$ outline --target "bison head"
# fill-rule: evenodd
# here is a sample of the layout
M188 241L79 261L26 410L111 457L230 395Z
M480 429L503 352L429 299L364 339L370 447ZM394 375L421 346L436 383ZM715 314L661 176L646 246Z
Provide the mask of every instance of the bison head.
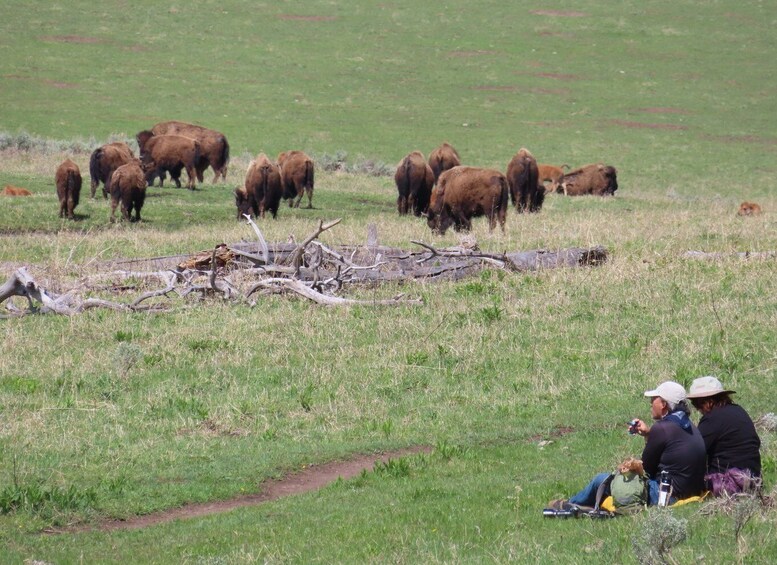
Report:
M248 195L245 189L236 188L234 192L235 196L235 200L237 209L237 214L236 218L239 220L242 219L244 214L250 216L252 211L251 205L249 200Z
M606 187L602 194L614 195L615 191L618 189L617 176L617 172L615 168L611 166L605 166L603 172L603 174L607 182Z
M139 149L141 156L145 153L145 146L148 140L152 138L154 134L148 130L143 130L136 135L136 139L138 143Z

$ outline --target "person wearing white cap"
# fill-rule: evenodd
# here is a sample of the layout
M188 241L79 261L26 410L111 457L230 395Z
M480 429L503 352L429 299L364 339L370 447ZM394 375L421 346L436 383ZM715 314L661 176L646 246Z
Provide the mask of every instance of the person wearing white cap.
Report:
M637 418L631 422L630 432L645 436L646 442L642 455L643 468L649 477L648 505L658 504L658 479L661 471L667 471L670 476L673 494L670 500L674 501L692 496L701 495L704 489L704 476L706 468L706 454L704 442L698 430L693 424L688 416L690 411L685 403L686 396L685 389L677 383L668 380L654 390L648 391L644 395L651 398L651 414L655 422L652 427ZM549 502L550 508L557 510L566 510L578 507L590 507L595 505L599 488L609 477L610 473L600 473L594 477L586 487L567 500L559 499Z
M758 489L761 483L760 439L751 418L742 407L732 402L731 396L735 391L724 388L721 382L713 376L704 376L694 380L687 395L693 405L702 415L698 427L705 443L707 455L707 488L716 496L724 493L733 494Z
M672 485L673 499L680 499L701 495L704 490L704 477L706 469L706 451L703 439L699 431L689 418L690 410L686 403L686 392L683 386L673 381L666 381L653 390L645 391L644 396L651 398L651 415L655 423L651 426L638 419L634 419L630 431L646 437L646 442L642 455L644 470L650 477L650 494L651 500L659 494L657 481L662 471L668 472Z

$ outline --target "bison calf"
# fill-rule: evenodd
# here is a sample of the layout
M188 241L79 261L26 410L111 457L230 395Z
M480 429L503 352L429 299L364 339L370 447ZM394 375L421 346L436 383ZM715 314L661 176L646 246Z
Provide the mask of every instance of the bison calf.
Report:
M60 164L55 173L55 181L58 199L59 199L59 218L67 216L68 219L74 220L74 209L79 203L80 192L82 185L82 177L78 167L71 159L67 159Z
M746 201L741 203L739 209L737 213L740 216L749 216L760 215L762 212L761 206L759 204L752 202Z
M545 196L545 188L540 184L538 166L535 158L527 149L521 148L508 164L506 176L510 191L511 200L519 213L527 212L540 212Z
M508 183L504 175L496 170L462 166L458 166L443 172L438 179L438 185L433 191L427 219L428 225L434 231L443 235L452 224L456 231L471 230L471 218L484 215L488 218L490 231L492 231L498 221L504 233L508 197Z
M29 190L11 185L6 185L3 190L2 194L6 196L30 196L33 194Z
M431 194L435 179L432 170L426 161L422 153L418 151L413 151L400 162L396 170L394 178L398 193L397 207L400 215L406 215L411 209L416 217L428 211Z
M563 168L569 169L569 165L565 164L557 166L546 164L538 164L539 182L543 184L546 182L550 182L550 192L558 192L561 186L564 176Z
M313 162L308 155L301 151L292 150L280 153L277 160L281 173L281 180L283 188L283 198L289 200L289 206L298 207L302 198L303 194L307 194L308 200L308 208L312 208L312 196L314 188L314 166Z
M145 200L147 183L145 174L138 159L134 160L118 168L113 174L110 181L111 191L111 207L110 222L114 221L116 207L120 205L123 219L136 222L141 220L140 212ZM130 216L134 207L135 213L134 219Z

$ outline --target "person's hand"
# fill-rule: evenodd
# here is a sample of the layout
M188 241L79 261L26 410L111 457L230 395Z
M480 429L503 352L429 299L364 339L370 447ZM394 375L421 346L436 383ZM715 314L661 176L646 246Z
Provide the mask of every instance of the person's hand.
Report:
M650 427L640 419L636 418L632 420L633 424L630 424L629 431L644 437L648 435L650 431Z

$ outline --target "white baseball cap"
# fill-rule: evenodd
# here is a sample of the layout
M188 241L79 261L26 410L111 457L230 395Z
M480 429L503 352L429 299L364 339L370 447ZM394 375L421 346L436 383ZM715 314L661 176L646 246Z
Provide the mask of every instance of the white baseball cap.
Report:
M686 399L686 392L683 386L673 381L667 381L660 384L656 389L647 391L643 395L647 397L660 397L674 406Z
M725 389L720 381L715 376L704 376L694 380L690 387L687 398L704 398L723 393L735 394L735 391Z

